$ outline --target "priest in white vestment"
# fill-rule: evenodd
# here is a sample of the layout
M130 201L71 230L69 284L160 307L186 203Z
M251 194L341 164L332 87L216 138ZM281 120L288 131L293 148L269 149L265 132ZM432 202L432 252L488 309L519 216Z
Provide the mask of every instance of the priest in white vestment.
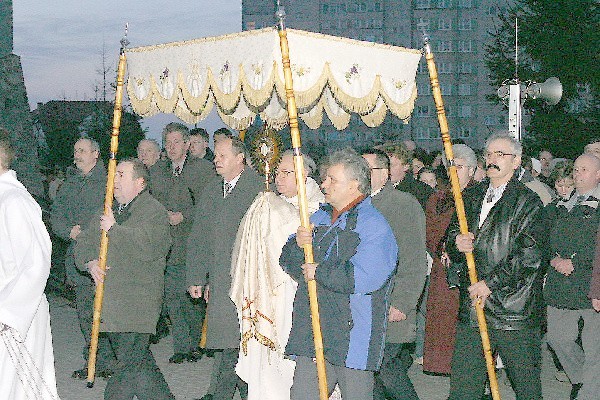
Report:
M279 196L272 192L260 193L248 210L240 225L232 257L232 285L230 296L237 308L241 332L240 352L236 372L248 385L248 400L289 400L295 365L294 361L283 356L291 328L293 303L297 285L281 268L278 261L283 246L291 234L295 233L300 223L293 159L291 150L283 154L276 172L275 182ZM309 213L315 212L324 198L316 182L310 176L305 180ZM315 163L304 155L305 177L315 169Z
M0 128L0 399L21 400L43 400L58 399L56 384L48 302L44 294L44 289L50 270L51 242L42 218L41 208L17 179L14 171L8 168L15 154L11 146L8 132Z

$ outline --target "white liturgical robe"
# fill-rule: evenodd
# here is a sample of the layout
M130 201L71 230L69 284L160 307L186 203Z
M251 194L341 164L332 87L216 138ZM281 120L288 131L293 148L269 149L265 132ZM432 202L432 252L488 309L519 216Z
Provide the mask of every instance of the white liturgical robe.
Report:
M289 400L295 366L295 362L283 356L291 328L293 303L297 285L283 270L279 265L279 258L282 248L291 234L295 233L301 223L296 198L284 199L271 192L266 192L258 195L241 222L238 232L232 258L232 285L230 296L237 307L241 331L240 353L236 369L238 376L248 383L248 400ZM307 196L309 213L315 212L324 198L315 181L308 177L307 182Z
M58 399L56 385L48 303L44 294L44 289L50 270L51 242L42 218L41 208L17 179L14 171L10 170L0 174L0 399L22 400L27 399L38 400Z

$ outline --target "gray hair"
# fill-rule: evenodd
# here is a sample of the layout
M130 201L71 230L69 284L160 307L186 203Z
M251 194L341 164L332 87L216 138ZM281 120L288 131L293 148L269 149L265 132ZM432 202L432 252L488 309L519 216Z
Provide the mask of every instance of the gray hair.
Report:
M140 145L144 142L150 143L154 147L158 154L159 153L161 152L161 148L158 142L154 139L143 139L138 142L137 150L139 151L139 149Z
M328 155L321 168L325 170L334 165L342 165L348 178L358 181L358 189L361 194L368 195L371 191L371 173L369 165L365 159L354 150L350 148L343 148L345 149L338 150Z
M475 153L471 148L464 144L455 144L452 146L454 159L459 158L465 161L466 166L474 168L478 167L477 166L477 157Z
M163 143L164 143L166 138L166 134L170 132L179 132L182 136L184 142L189 142L190 138L190 133L189 128L187 128L184 124L176 122L173 122L166 125L162 132Z
M312 176L313 173L316 169L316 164L312 158L307 154L303 153L302 155L304 168L306 176ZM293 150L289 149L282 153L281 157L288 156L294 156Z
M485 143L485 147L486 151L491 142L498 140L505 140L511 143L513 153L517 156L522 156L522 146L520 142L513 136L509 132L505 131L501 131L494 133L488 137Z
M97 152L100 154L100 147L97 141L87 136L82 136L76 141L84 140L88 142L92 151L96 151Z

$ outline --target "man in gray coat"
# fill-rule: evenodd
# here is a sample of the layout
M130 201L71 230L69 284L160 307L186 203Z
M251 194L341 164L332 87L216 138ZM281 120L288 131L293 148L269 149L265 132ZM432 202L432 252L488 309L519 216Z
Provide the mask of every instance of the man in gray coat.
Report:
M164 163L158 161L150 171L152 178L150 187L152 195L167 208L171 228L172 246L168 257L165 273L165 303L172 325L174 354L170 357L169 362L178 364L187 361L196 361L203 355L198 347L205 308L205 304L202 299L194 300L186 294L186 268L185 264L187 239L192 226L195 205L204 187L217 178L209 161L189 157L190 135L187 127L179 123L170 123L163 129L163 141L167 153L168 161Z
M81 138L74 144L74 163L76 167L68 169L66 180L58 192L51 211L51 222L53 233L70 243L65 258L65 266L67 273L67 280L74 286L78 320L85 340L85 345L83 349L83 358L87 360L91 334L94 294L94 286L89 273L77 270L73 256L73 248L82 230L86 228L89 222L102 206L104 202L106 182L106 172L103 162L99 159L100 151L98 143L94 140L89 138ZM98 375L102 377L108 377L115 359L107 339L102 335L99 339L97 362ZM87 367L72 372L72 378L84 380L87 376Z
M126 159L117 165L114 187L115 207L109 213L93 220L87 229L81 232L75 250L77 267L90 272L96 284L105 281L101 331L106 332L117 358L113 376L107 381L104 399L131 399L135 396L141 400L150 399L163 400L174 398L149 348L149 334L154 333L162 302L163 286L163 273L170 244L169 222L166 209L146 191L148 171L142 162L136 159ZM107 271L99 269L99 241L100 229L107 232L110 240L107 257Z
M246 385L237 376L235 370L240 344L240 333L236 308L229 296L231 285L231 258L236 235L242 218L262 187L261 179L254 171L246 166L244 142L235 137L221 139L216 143L214 164L217 172L223 180L209 185L199 198L193 226L189 238L187 252L187 268L188 290L193 298L205 297L208 302L207 349L223 349L222 355L214 364L210 392L202 399L232 399L237 385L242 395L247 392Z
M407 373L412 361L404 344L415 341L417 304L424 285L427 273L425 226L425 216L419 201L411 194L396 190L389 181L389 159L385 152L375 149L369 149L362 152L371 169L371 195L373 204L384 216L392 228L398 247L398 261L393 290L391 294L383 362L380 370L375 377L374 400L397 399L419 399Z

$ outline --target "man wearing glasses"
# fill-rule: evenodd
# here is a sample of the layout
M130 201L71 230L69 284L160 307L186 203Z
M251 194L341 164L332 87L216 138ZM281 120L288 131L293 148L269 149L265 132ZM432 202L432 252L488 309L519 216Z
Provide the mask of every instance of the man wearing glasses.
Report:
M541 352L540 326L542 299L542 267L539 218L543 206L537 195L518 180L516 172L520 166L522 150L521 144L509 134L494 134L486 141L485 164L488 180L464 191L465 212L470 232L461 235L456 217L449 227L447 250L453 263L464 265L460 272L460 303L456 342L452 362L450 399L480 399L484 393L486 378L486 367L477 322L475 307L483 307L487 321L492 351L500 354L510 377L514 391L518 399L542 399L540 376ZM464 254L469 252L474 253L479 282L470 284Z

